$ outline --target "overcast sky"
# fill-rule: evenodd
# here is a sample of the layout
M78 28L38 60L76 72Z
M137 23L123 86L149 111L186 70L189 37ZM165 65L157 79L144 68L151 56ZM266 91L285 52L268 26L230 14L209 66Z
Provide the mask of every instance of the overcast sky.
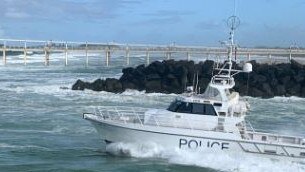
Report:
M226 19L234 13L234 0L0 0L0 38L58 40L77 41L87 41L133 43L169 44L174 42L181 45L196 45L215 46L219 45L219 41L226 40L229 32L226 25ZM305 0L237 0L236 13L241 20L241 24L236 33L236 39L239 45L244 46L284 46L288 47L294 43L305 48Z

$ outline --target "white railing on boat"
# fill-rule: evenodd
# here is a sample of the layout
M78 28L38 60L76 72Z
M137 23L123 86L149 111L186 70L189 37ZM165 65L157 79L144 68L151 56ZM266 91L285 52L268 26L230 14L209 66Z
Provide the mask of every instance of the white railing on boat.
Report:
M244 125L249 128L248 130L244 128L246 130L239 130L241 135L244 136L242 140L234 140L244 152L254 153L259 154L265 154L281 156L292 157L304 159L305 155L305 139L301 137L286 136L264 132L258 132L254 130L250 122L245 122ZM123 107L113 106L107 106L101 107L95 107L95 115L91 114L98 120L110 120L115 122L126 123L132 123L143 126L146 125L154 125L160 127L164 127L165 125L160 119L154 118L153 123L148 124L144 123L144 115L148 108ZM201 121L190 121L189 119L185 119L188 125L186 128L192 130L198 130L192 124L199 122L202 126L206 124ZM173 118L164 118L167 122L167 126L172 127L182 128L182 127L175 125ZM214 131L226 132L223 126L219 128L219 122Z
M126 123L124 124L130 123L144 125L151 125L159 127L171 127L188 129L193 130L198 130L226 132L226 127L229 127L233 124L219 122L219 120L217 124L212 124L216 127L210 127L210 129L204 129L197 126L211 126L211 122L203 121L191 120L183 117L184 122L182 127L176 120L176 117L169 117L165 116L157 117L151 116L152 118L148 123L144 121L144 113L151 109L147 108L136 107L114 106L100 106L95 108L95 115L102 117L103 120L109 120L117 122ZM245 127L238 127L240 133L245 140L251 140L256 141L277 144L282 143L289 144L305 146L305 141L303 137L288 136L271 133L264 131L254 130L254 129L249 121L245 121Z
M95 108L95 115L101 116L105 120L110 120L118 122L129 123L140 124L141 126L146 125L151 125L159 127L168 127L181 128L193 130L219 131L220 132L230 132L225 129L229 128L233 125L227 122L212 121L193 120L186 118L181 119L181 115L169 116L165 115L156 117L153 115L150 116L150 119L145 122L144 117L144 113L151 109L147 108L132 107L110 106L100 106ZM158 115L160 114L155 114Z
M95 108L94 107L95 115L99 115L104 119L114 120L118 121L122 121L125 123L131 122L134 123L138 123L142 125L143 125L144 121L144 114L149 108L134 107L116 106L100 106Z

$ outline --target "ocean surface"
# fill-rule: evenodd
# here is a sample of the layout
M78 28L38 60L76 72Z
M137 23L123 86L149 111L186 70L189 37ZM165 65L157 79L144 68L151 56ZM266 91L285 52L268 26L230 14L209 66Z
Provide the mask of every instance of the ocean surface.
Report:
M143 171L148 172L168 172L172 171L183 172L189 171L196 172L218 172L222 171L239 172L285 172L289 171L298 172L305 171L305 166L287 161L277 161L252 156L236 156L212 154L207 152L187 152L179 150L164 150L155 145L147 145L117 144L108 149L104 144L91 124L82 118L82 112L92 112L94 106L105 105L119 105L136 106L155 108L165 108L178 95L170 94L170 95L155 93L148 94L136 91L127 91L121 94L103 92L83 91L74 91L70 89L73 83L78 79L93 81L98 78L113 77L121 77L121 70L125 62L124 58L114 56L109 67L105 67L102 54L91 54L88 68L84 65L85 59L82 54L69 54L69 65L64 67L64 54L56 54L51 56L50 66L44 67L43 57L39 55L29 56L27 66L23 66L23 56L9 56L7 66L0 65L0 172L24 172L57 171L64 172L73 171L96 172L100 171L125 172ZM305 136L305 99L294 97L287 98L279 97L268 99L253 98L247 97L252 107L248 118L256 129L257 128L273 132ZM143 56L135 56L130 63L134 65L146 62ZM128 152L128 156L120 154L121 150Z

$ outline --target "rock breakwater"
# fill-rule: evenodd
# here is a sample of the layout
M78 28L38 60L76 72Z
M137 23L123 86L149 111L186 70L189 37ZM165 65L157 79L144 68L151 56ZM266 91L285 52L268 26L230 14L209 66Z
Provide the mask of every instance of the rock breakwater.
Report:
M192 86L197 77L196 76L198 73L198 88L203 92L207 86L213 74L215 65L214 61L209 60L195 64L193 61L181 61L167 60L162 62L156 61L147 66L141 65L134 68L130 67L122 69L123 74L120 79L108 78L104 80L98 79L91 83L78 80L72 87L73 90L79 90L90 89L96 91L105 91L117 93L120 93L128 89L133 89L141 91L144 90L149 93L153 92L164 93L174 93L179 94L184 92L187 86ZM291 63L271 64L261 64L254 61L249 62L253 65L253 72L249 73L240 73L235 76L236 85L233 89L243 95L255 97L270 98L276 96L292 96L305 97L305 66L292 59ZM234 64L235 68L241 68L236 64Z

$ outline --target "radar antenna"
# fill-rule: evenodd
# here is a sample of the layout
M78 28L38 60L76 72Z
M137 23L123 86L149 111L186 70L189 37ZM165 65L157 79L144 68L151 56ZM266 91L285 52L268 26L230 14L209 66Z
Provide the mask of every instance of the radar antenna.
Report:
M234 51L236 51L237 46L235 43L234 38L235 30L239 27L240 23L240 19L235 15L236 11L236 4L234 4L235 8L234 10L234 14L227 19L227 25L230 30L230 34L229 41L227 41L223 42L227 49L227 55L228 59L226 60L221 68L217 68L215 69L219 71L218 74L214 75L212 79L212 82L216 83L217 82L221 82L219 83L224 84L231 88L235 85L233 76L240 72L248 72L252 71L252 67L248 64L244 65L245 66L245 70L244 71L232 69L233 64L232 60Z
M231 41L227 44L228 52L228 61L229 69L228 73L230 76L231 72L230 74L232 67L232 62L233 52L236 48L237 46L235 44L234 39L234 35L235 31L238 27L240 24L240 20L236 15L232 15L232 16L228 18L227 23L227 25L230 29L230 34L229 41Z

